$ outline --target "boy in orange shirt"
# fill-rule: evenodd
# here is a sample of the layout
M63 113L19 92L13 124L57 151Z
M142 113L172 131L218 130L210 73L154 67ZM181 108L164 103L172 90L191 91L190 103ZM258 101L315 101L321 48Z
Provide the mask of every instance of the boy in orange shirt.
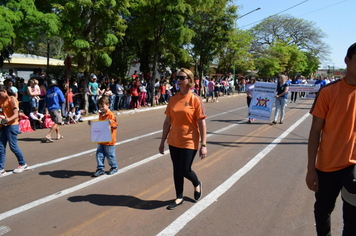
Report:
M330 216L335 206L336 200L341 190L343 191L345 177L355 168L356 160L356 134L355 130L356 116L356 42L348 50L345 60L347 67L345 77L341 79L324 86L320 89L310 112L313 116L312 126L310 132L308 146L308 166L306 178L306 182L309 189L315 192L316 201L314 207L317 235L331 235L331 227ZM356 235L356 204L346 201L343 194L343 213L344 223L343 236Z
M109 108L110 106L110 101L105 95L98 100L98 105L100 112L99 117L99 121L108 120L110 124L112 141L110 142L102 142L98 144L96 155L97 165L97 170L94 172L93 177L96 177L104 174L105 172L104 160L106 156L108 161L111 168L107 174L110 175L114 174L118 172L118 167L116 159L115 148L116 138L117 122L116 117ZM91 123L89 120L88 122L89 126Z

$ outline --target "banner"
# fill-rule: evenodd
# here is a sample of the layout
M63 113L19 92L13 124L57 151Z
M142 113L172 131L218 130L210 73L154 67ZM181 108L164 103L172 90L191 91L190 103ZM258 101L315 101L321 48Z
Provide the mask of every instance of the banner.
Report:
M91 142L110 142L112 141L111 130L109 121L105 120L107 121L91 121Z
M250 104L247 117L266 121L270 121L271 113L273 108L277 85L276 83L256 82L254 88L253 93L253 97Z
M289 91L292 92L318 92L320 88L320 84L314 85L316 84L290 84L289 87Z

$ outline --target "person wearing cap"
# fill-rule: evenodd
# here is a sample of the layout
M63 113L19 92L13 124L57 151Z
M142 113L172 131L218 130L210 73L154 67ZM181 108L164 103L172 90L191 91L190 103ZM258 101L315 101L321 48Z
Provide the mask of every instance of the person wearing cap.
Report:
M4 167L6 155L6 150L7 142L9 143L10 149L16 156L19 164L18 168L13 171L15 173L21 173L29 168L25 161L22 153L18 146L17 141L17 136L19 133L18 110L19 104L12 91L10 88L0 84L0 116L1 120L0 129L0 176L7 174Z
M88 83L88 88L90 100L91 100L94 106L93 114L94 113L98 113L98 112L97 97L99 91L99 86L97 82L97 78L94 74L92 77L92 81Z
M306 183L309 189L315 192L315 197L314 212L316 224L316 230L318 235L331 235L331 214L335 206L336 200L343 186L345 178L354 170L356 163L356 134L355 130L356 116L356 43L349 47L344 61L347 65L345 77L322 87L317 94L310 112L313 116L309 137L308 146L308 162L306 178ZM343 198L343 218L344 222L343 233L344 236L352 236L356 235L356 206L351 204Z
M63 93L57 86L57 82L55 79L51 79L49 84L50 88L47 90L45 98L45 103L47 104L47 108L54 124L47 135L45 137L44 141L47 142L53 142L52 138L51 137L55 130L56 132L57 140L62 139L63 137L60 133L60 132L59 128L62 123L61 106L65 101L65 99Z

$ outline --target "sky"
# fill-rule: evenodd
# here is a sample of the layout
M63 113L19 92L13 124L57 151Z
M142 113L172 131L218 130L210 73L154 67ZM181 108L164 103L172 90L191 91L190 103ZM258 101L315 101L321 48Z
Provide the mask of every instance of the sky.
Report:
M346 68L344 60L347 50L352 44L356 42L356 14L354 13L356 8L356 0L233 0L233 4L240 6L238 13L241 16L260 7L261 9L253 12L237 20L236 22L239 28L246 30L259 23L257 22L267 17L283 11L285 12L279 14L289 14L297 18L302 18L308 21L314 22L316 27L322 30L327 36L321 40L331 47L329 59L321 63L320 68L326 68L329 66L335 66L335 69L342 68Z

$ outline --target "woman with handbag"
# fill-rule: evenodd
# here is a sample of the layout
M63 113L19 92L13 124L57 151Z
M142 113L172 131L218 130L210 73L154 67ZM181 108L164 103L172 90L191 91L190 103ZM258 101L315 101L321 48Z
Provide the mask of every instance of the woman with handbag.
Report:
M191 168L195 156L198 150L201 158L204 159L207 153L206 140L206 125L205 120L206 116L205 109L201 98L190 89L194 84L194 76L190 70L182 68L178 71L178 76L176 76L180 90L177 94L170 99L165 112L166 116L163 126L163 130L161 142L159 148L159 153L164 154L164 143L169 133L168 141L170 153L173 165L175 189L176 191L176 200L170 204L167 209L171 210L184 203L183 194L184 177L191 181L194 187L194 198L196 201L200 199L202 195L202 184L198 179L197 175ZM199 137L201 145L199 149Z

